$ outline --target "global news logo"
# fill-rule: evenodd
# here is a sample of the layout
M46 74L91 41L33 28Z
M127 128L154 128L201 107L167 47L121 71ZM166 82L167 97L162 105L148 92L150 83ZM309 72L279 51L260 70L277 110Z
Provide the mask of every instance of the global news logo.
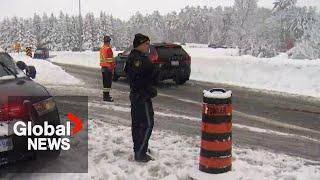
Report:
M82 130L82 121L72 113L68 113L68 117L69 121L66 122L66 125L59 125L55 126L48 123L48 121L44 121L43 125L35 125L30 121L27 122L23 121L19 121L15 122L13 126L13 130L14 134L20 137L27 137L27 146L29 151L34 150L42 151L51 150L64 150L66 151L70 149L70 136L74 136ZM71 129L71 122L72 122L76 125Z

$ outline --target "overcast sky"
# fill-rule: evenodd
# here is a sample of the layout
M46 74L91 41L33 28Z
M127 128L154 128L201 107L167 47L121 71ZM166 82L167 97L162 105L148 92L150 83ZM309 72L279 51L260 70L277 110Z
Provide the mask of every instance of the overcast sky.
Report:
M159 10L161 14L165 14L174 11L178 11L186 6L205 6L216 7L220 5L225 6L231 6L235 0L81 0L82 4L82 13L92 12L96 15L98 15L100 11L104 11L109 14L111 14L116 17L126 20L130 18L135 12L139 11L144 14L149 13L155 10ZM61 11L70 14L78 14L78 0L0 0L0 19L7 17L17 16L22 17L31 17L35 13L41 14L45 11L48 15L52 13L57 14ZM299 5L315 6L320 10L320 0L298 0ZM275 0L259 0L259 6L267 7L272 9L272 2Z

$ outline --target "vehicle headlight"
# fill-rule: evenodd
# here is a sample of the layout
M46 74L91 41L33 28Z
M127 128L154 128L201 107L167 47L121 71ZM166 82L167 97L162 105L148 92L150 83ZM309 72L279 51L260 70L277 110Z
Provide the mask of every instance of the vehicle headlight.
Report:
M33 106L37 112L39 116L43 115L52 111L55 110L56 106L56 104L53 98L52 97L47 99L34 104L33 105Z

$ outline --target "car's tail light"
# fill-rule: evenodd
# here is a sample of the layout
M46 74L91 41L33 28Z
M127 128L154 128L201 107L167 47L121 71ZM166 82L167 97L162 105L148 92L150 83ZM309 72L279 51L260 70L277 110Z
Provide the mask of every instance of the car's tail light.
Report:
M23 119L27 117L27 112L22 104L5 104L0 106L0 121L10 121L16 119Z
M151 57L151 62L153 63L157 63L158 61L159 56L158 55L157 51L154 51L151 56L150 59Z

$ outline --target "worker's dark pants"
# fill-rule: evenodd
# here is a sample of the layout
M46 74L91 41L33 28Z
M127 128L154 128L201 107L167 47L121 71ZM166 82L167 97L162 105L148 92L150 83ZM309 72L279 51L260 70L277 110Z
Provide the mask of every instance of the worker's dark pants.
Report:
M131 101L131 105L132 127L132 136L134 145L134 149L135 155L139 157L143 157L147 153L148 147L148 143L151 136L154 124L154 112L152 103L151 99L150 99L143 102Z
M102 71L103 85L103 96L105 97L109 97L110 95L111 88L112 84L113 72L108 69L109 68L103 68L102 66L101 71Z

